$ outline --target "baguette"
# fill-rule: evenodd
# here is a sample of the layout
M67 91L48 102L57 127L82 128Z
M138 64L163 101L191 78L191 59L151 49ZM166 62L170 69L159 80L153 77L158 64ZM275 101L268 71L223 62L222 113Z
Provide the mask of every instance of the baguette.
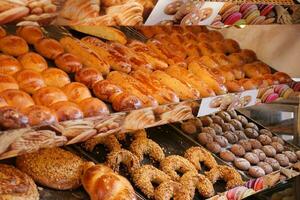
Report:
M158 80L160 83L165 85L176 93L181 100L195 99L199 99L200 97L200 93L195 89L187 85L176 79L171 77L171 76L164 72L159 70L155 70L151 75L151 78Z
M190 86L198 90L202 98L203 97L215 96L215 92L204 82L186 69L182 67L176 66L178 65L172 65L174 66L170 66L166 71L166 73L173 77Z
M60 42L66 51L73 54L79 58L79 60L83 63L84 67L88 67L95 68L104 75L108 74L110 70L110 67L108 63L104 60L94 51L89 48L89 47L79 40L71 37L65 37L60 40Z

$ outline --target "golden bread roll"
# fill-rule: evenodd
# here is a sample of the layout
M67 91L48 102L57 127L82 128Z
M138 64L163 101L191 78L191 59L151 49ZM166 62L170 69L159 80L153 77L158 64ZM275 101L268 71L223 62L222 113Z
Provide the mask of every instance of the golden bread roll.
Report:
M207 34L210 40L213 41L220 41L224 40L224 36L218 31L210 31L208 32L207 33Z
M22 110L30 106L34 105L34 102L30 95L20 90L12 89L8 89L10 90L6 90L0 93L0 96L4 98L4 99L7 103L10 106L15 107L20 110Z
M241 50L239 45L238 42L234 41L236 40L229 39L225 39L221 42L223 42L225 49L225 54L229 54L239 52Z
M92 117L96 116L105 115L109 114L109 110L107 106L107 105L97 98L95 98L91 97L83 100L78 104L84 115L84 117Z
M33 94L38 90L43 87L46 87L46 85L41 74L33 70L27 69L26 69L18 72L15 76L21 90L22 90L30 94Z
M138 97L131 94L127 92L119 92L121 93L116 93L110 97L111 103L112 101L112 106L115 111L126 111L138 109L143 107L144 105L140 99Z
M250 78L254 77L258 77L264 75L262 74L267 74L271 73L271 71L270 67L266 64L262 62L258 61L250 63L249 63L242 66L243 71L245 72L246 76Z
M102 100L107 102L111 102L111 97L116 94L124 92L123 91L123 89L119 86L115 84L108 80L101 80L103 81L99 81L94 84L93 83L92 89L93 87L93 92L95 95L97 97Z
M71 82L69 77L65 72L60 69L54 68L48 68L42 72L42 76L44 80L46 85L49 86L56 87L60 88L63 87Z
M63 53L64 53L64 49L60 43L54 39L48 38L44 38L38 41L34 44L35 50L40 54L45 57L53 60L59 55Z
M232 69L230 67L224 66L219 67L218 69L220 73L225 79L226 81L230 81L235 80L235 76Z
M218 53L222 53L226 54L227 52L226 53L226 48L224 42L222 41L213 41L215 42L211 42L210 45L212 47L213 51Z
M84 84L77 82L72 82L66 85L62 88L63 92L67 95L69 101L73 102L78 104L79 103L83 100L91 97L91 94L89 90Z
M55 59L55 63L57 67L68 73L74 73L82 69L82 64L78 58L74 55L70 53L64 53L60 55L58 55Z
M41 149L36 152L32 153L25 154L17 157L16 165L19 169L33 178L33 180L42 185L51 188L60 190L77 189L81 184L80 178L82 171L84 162L81 158L70 152L59 148L47 148L45 149Z
M35 43L45 37L40 27L36 26L20 26L16 31L17 35L21 37L25 40L26 40L28 44L35 44Z
M3 107L8 106L8 105L4 98L0 96L0 108Z
M82 83L88 87L88 88L92 88L93 84L99 81L103 80L103 76L102 75L99 71L94 68L86 67L87 68L83 68L77 72L76 72L75 76L75 80L78 82Z
M244 91L244 90L243 86L238 82L240 81L234 80L228 80L230 81L226 81L225 85L227 88L229 93L230 92L240 92Z
M259 88L258 87L257 82L254 81L254 80L246 78L242 79L240 79L239 82L240 86L241 84L245 90L250 90Z
M246 63L250 63L256 61L257 59L256 53L254 51L247 49L243 49L242 51L241 49L240 55L244 61Z
M221 53L214 53L209 56L220 66L228 65L231 64L231 63L225 54Z
M147 45L151 50L152 51L157 55L159 55L159 58L170 65L171 65L175 64L175 60L173 60L176 56L174 52L161 42L155 39L151 39L147 41Z
M151 75L152 78L157 80L175 92L181 100L194 99L199 99L200 97L200 93L196 89L191 87L172 77L166 73L162 71L158 70L155 70Z
M229 60L232 64L237 65L243 65L247 63L244 59L241 53L232 53L234 54L230 54L228 57Z
M28 123L28 118L20 112L17 108L10 106L3 106L5 107L0 107L0 127L2 127L5 129L15 129L25 127ZM1 96L0 98L1 100Z
M25 40L19 36L9 35L0 39L0 50L5 54L7 54L13 56L19 56L28 52L29 50L29 48Z
M44 106L38 105L35 105L28 107L23 111L24 115L28 118L28 123L30 126L34 126L52 124L56 122L57 122L56 114L51 110L48 108Z
M289 75L283 72L277 72L275 73L274 74L274 78L280 82L281 83L289 83L293 81Z
M2 74L13 75L17 72L21 70L22 67L19 61L13 57L8 55L0 54L0 73Z
M63 91L58 88L54 87L46 87L39 89L33 96L34 102L38 105L42 105L48 107L53 104L57 102L63 101L67 101L68 100L66 95L65 95Z
M257 61L253 63L256 63L256 65L260 73L260 74L264 75L265 74L271 74L271 68L265 63L259 61Z
M41 72L48 68L48 65L46 61L43 57L36 53L32 52L29 52L23 55L18 57L19 62L22 64L23 69L30 69L39 72Z
M201 41L203 42L199 42L198 47L201 53L201 55L205 56L206 55L210 55L215 52L213 48L208 42L205 42Z
M107 62L100 57L96 52L89 48L89 47L79 40L71 37L65 37L60 40L60 42L66 51L73 54L79 58L81 62L85 67L89 67L96 68L98 71L104 75L108 74L110 70L110 67Z
M39 193L36 185L32 179L26 174L22 172L16 168L12 166L4 164L0 164L0 176L2 180L1 179L0 195L1 199L6 200L19 200L23 199L30 200L39 200Z
M5 37L7 33L6 34L6 30L2 27L0 25L0 38L1 38Z
M50 106L50 109L54 110L56 114L58 121L62 121L71 120L80 119L84 117L83 113L77 104L67 101L62 101L55 103Z
M0 92L4 91L8 89L17 89L18 91L19 87L19 86L15 79L11 76L3 74L0 74Z

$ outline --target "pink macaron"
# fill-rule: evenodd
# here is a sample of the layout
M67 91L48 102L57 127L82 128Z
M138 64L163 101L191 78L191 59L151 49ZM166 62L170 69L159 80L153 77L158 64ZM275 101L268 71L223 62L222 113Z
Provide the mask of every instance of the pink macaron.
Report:
M262 17L263 16L267 16L271 11L274 7L274 5L267 5L260 11Z
M266 103L270 103L278 99L279 97L280 96L276 93L271 93L273 94L269 94L263 101Z
M294 91L299 92L300 90L300 82L295 82L295 84L292 88Z
M232 25L236 22L240 20L242 18L242 14L238 12L234 13L229 16L228 16L224 22L225 25Z

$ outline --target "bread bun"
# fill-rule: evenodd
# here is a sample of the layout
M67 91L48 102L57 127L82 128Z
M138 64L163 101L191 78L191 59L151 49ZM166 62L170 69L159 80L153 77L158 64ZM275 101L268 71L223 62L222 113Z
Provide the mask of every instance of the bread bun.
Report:
M88 87L88 88L92 88L93 84L99 81L103 80L103 76L102 75L97 69L93 68L85 67L87 68L83 68L77 72L76 72L75 76L75 80L78 82L82 83Z
M17 35L21 37L25 40L30 44L34 44L38 41L42 39L44 36L44 35L40 27L36 26L20 26L16 31Z
M7 33L6 34L6 30L2 27L0 25L0 38L1 38L5 37Z
M19 86L15 79L11 76L10 75L0 74L0 92L4 91L8 89L17 89L18 91L19 87Z
M57 67L68 73L73 73L79 71L81 68L82 70L82 64L78 58L74 55L70 53L63 53L55 58L55 63Z
M110 97L112 104L113 109L116 111L126 111L138 109L143 107L144 104L142 102L139 98L126 92L122 92L114 94Z
M0 39L0 50L4 53L13 56L19 56L28 52L29 50L29 48L25 40L19 36L9 35Z
M26 69L21 71L16 74L16 79L21 89L26 92L30 94L33 94L38 90L43 87L46 87L46 85L41 75L37 72L29 69Z
M29 52L23 55L18 57L19 62L22 64L23 69L30 69L39 72L41 72L48 68L48 65L46 61L43 57L36 53L32 52Z
M18 60L13 57L8 55L0 54L0 73L2 74L13 75L17 72L21 70L21 65Z
M256 63L250 63L243 65L242 68L245 73L246 77L251 78L257 77L261 76L261 74L259 70L256 65Z
M239 83L243 86L245 90L250 90L259 88L258 87L257 82L255 82L255 81L251 79L246 78L244 79L239 80Z
M53 39L49 38L45 38L38 41L34 44L34 46L37 52L41 54L41 55L45 57L53 60L59 55L65 52L63 48L59 42Z
M118 86L112 83L108 80L102 80L97 82L92 86L94 94L99 98L104 101L109 102L111 102L111 99L112 95L117 94L123 92L123 90Z
M47 106L47 107L57 102L62 101L66 101L68 100L66 95L65 95L63 91L58 88L54 87L46 87L39 89L33 96L33 98L36 104L39 105Z
M247 49L243 49L243 51L242 49L240 53L239 51L239 53L241 57L245 63L250 63L256 61L257 59L256 53L252 50Z
M275 73L274 74L274 78L280 82L281 83L288 83L292 82L292 81L291 77L287 74L283 72L277 72Z
M34 102L32 98L26 93L20 90L12 89L8 89L10 90L6 90L0 93L0 96L2 96L8 104L9 105L15 107L20 110L24 109L30 106L34 105Z
M0 127L2 127L6 129L12 129L25 127L28 123L28 118L24 115L16 108L12 106L3 106L5 107L0 107ZM0 98L1 100L1 96Z
M91 117L96 116L105 115L109 114L109 112L108 108L105 103L104 103L100 100L96 98L91 97L83 100L78 104L81 110L83 111L84 117Z
M56 87L60 88L63 87L71 82L69 77L65 72L60 69L54 68L48 68L42 72L42 76L44 80L46 85L49 86Z
M50 109L54 110L56 114L58 121L62 121L80 119L84 117L83 113L80 109L79 106L74 103L67 101L61 101L56 103L55 103L50 106Z
M83 100L91 97L91 94L89 90L84 84L77 82L73 82L66 85L62 88L63 92L67 95L69 101L76 103L80 103Z
M244 91L244 89L242 85L236 80L232 80L230 81L226 81L225 85L227 88L229 93L230 92L240 92Z
M57 120L56 116L54 112L48 108L40 105L32 105L34 106L27 107L23 112L26 116L28 119L28 124L31 126L43 125L50 124L57 122Z

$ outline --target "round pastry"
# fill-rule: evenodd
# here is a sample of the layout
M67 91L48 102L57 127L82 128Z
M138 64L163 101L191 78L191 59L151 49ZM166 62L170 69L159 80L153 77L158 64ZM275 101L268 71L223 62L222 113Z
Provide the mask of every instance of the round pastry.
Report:
M0 93L0 95L7 103L7 104L20 110L22 110L30 106L34 105L34 102L32 98L26 93L20 90L12 89L8 89L10 90L6 90Z
M207 143L206 146L207 149L216 154L220 152L221 150L221 146L216 142L210 142L212 143Z
M273 134L271 133L272 132L266 129L262 129L258 132L261 134L268 135L266 136L273 137Z
M294 152L290 151L284 151L283 154L288 158L289 162L293 163L297 162L297 156Z
M243 130L243 126L241 122L239 120L235 119L231 119L229 122L235 129L236 130Z
M215 123L221 126L222 126L223 123L224 125L224 120L219 116L213 115L215 116L211 116L211 118L213 121L213 123Z
M3 74L0 73L0 94L3 91L10 89L19 89L19 86L15 79L12 76Z
M232 119L236 119L238 116L236 111L234 110L230 110L226 112L230 115L230 116Z
M0 73L3 74L9 75L13 75L17 72L21 70L22 67L19 61L13 57L8 55L0 54Z
M65 52L61 44L57 41L53 39L49 38L43 38L35 43L34 46L37 52L41 54L41 55L45 57L53 60L59 55Z
M83 160L74 154L60 148L47 148L45 149L41 149L36 152L22 155L17 157L16 164L19 169L27 174L33 178L33 180L40 184L50 188L61 190L76 189L82 184L80 180L82 171Z
M28 175L24 173L12 166L4 164L0 164L0 174L1 180L0 195L1 199L6 200L19 200L23 199L30 200L39 200L39 193L36 185L32 179Z
M56 114L58 121L62 121L79 119L83 118L84 115L79 106L74 103L67 101L61 101L53 104L51 104L50 109L54 110Z
M46 87L42 76L37 72L29 69L24 69L26 70L19 71L16 75L16 79L21 89L26 92L30 94L34 94L35 92L41 88Z
M249 139L249 141L251 144L252 149L261 149L263 145L256 139Z
M241 157L245 155L245 150L242 146L238 144L234 144L230 149L231 152L237 156L240 156Z
M32 52L29 52L25 54L18 57L19 62L22 64L23 69L28 69L33 70L37 72L41 72L48 68L48 65L46 61L43 57L36 53Z
M272 142L279 142L280 144L284 145L284 141L279 137L277 136L273 136L272 138Z
M34 102L38 105L42 105L48 107L57 102L63 101L67 101L68 100L66 95L65 95L63 91L58 88L54 87L46 87L39 89L33 96Z
M239 140L243 139L247 139L247 137L243 131L234 131L234 134L238 136Z
M270 145L265 145L267 146L263 146L262 149L266 155L266 156L270 157L274 157L276 155L276 151L275 148Z
M212 136L216 135L216 132L213 128L209 127L203 127L202 129L202 133L203 132L210 134Z
M213 122L214 121L210 118L212 117L206 116L205 117L201 117L200 119L204 127L205 126L210 126Z
M17 35L21 37L25 40L30 44L34 44L38 41L44 37L44 35L40 27L36 26L20 26L16 31Z
M198 135L198 140L200 143L200 144L205 146L207 144L213 142L214 138L213 135L210 134L205 132L203 132Z
M260 144L267 145L271 144L272 140L269 136L265 135L259 135L257 139L262 143Z
M219 155L221 159L222 159L228 162L233 162L235 159L235 155L231 152L227 150L222 150L224 151L221 151Z
M260 161L264 161L266 158L266 154L260 149L253 149L252 152L256 154L258 157Z
M11 129L15 129L25 127L28 123L28 118L20 112L14 107L10 106L2 106L4 107L0 107L0 126L4 128Z
M229 113L225 111L220 111L217 115L221 117L224 121L229 122L231 119L231 117Z
M276 153L281 153L284 149L283 145L278 142L273 142L269 145L273 146L276 151Z
M44 80L46 85L49 86L61 88L70 83L71 82L69 76L63 71L57 68L48 68L42 72L42 76Z
M43 125L52 124L58 121L57 120L55 113L53 111L46 107L38 105L34 105L25 109L23 112L28 118L28 124L31 126Z
M75 55L68 53L64 53L59 55L55 58L55 63L57 67L68 73L74 73L79 71L83 67L81 62L80 61Z
M96 116L105 115L109 114L109 110L106 104L97 98L96 98L90 97L92 98L87 98L83 100L78 104L84 115L84 117L92 117Z
M296 154L299 161L300 159L300 150L296 151Z
M19 36L9 35L0 39L0 50L5 54L7 54L13 56L19 56L28 52L29 50L29 48L25 40Z
M247 118L242 115L238 115L236 119L240 121L243 125L244 126L246 126L248 122Z
M264 170L265 174L269 174L273 172L273 168L272 167L269 163L265 162L260 162L256 165L262 168Z
M258 163L260 160L258 156L254 153L250 152L247 152L244 157L244 158L250 162L250 163L254 165Z
M252 138L257 138L259 134L255 129L251 128L247 128L244 130L244 134L245 133L247 137Z
M251 165L250 165L249 161L245 160L247 159L241 158L237 158L234 160L234 164L238 169L243 170L245 171L249 169Z
M209 127L213 128L216 133L216 134L221 135L223 134L222 127L219 125L214 123L209 126Z
M287 156L283 154L276 154L274 158L279 162L280 166L285 167L289 165L289 160Z
M222 129L225 133L225 131L229 131L234 132L235 130L235 129L233 125L229 123L225 123L223 124L222 125Z
M228 141L229 143L234 144L237 142L238 142L239 139L237 135L230 131L226 131L223 135Z
M251 151L252 147L251 142L249 140L243 139L239 141L238 144L242 146L245 150L247 153L247 151Z
M259 131L259 129L257 125L254 123L250 122L246 124L245 128L251 128L257 131Z
M184 130L182 131L188 134L193 134L197 132L197 128L195 124L194 123L190 121L185 121L187 122L183 122L181 125L181 129Z
M258 166L252 166L248 169L250 170L248 171L250 176L257 178L261 177L265 175L265 173L264 169Z
M226 138L223 136L218 135L214 136L214 141L218 143L221 147L227 147L228 146L228 142Z
M92 88L93 84L99 81L103 80L102 74L96 69L94 68L85 67L76 72L75 76L75 80L78 82L82 83L88 87L88 88Z
M64 86L62 90L67 96L69 101L73 102L78 104L79 103L83 100L91 97L91 94L89 90L84 84L77 82L73 82Z

